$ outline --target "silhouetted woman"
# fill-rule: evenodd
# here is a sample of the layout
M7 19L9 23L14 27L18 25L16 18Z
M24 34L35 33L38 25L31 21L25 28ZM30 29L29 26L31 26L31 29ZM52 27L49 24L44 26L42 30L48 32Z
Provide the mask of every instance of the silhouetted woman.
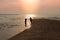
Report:
M27 18L25 18L25 26L27 26Z

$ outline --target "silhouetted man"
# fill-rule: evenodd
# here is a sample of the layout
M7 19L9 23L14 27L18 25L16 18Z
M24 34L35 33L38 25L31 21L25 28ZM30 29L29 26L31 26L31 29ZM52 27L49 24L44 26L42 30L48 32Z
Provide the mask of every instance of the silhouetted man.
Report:
M30 21L32 24L32 18L30 16Z
M27 26L27 18L25 18L25 26Z

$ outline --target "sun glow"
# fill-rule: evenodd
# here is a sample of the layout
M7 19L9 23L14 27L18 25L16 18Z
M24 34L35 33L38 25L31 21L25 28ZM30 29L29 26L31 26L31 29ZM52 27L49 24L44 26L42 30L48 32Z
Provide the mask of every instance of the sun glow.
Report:
M31 18L29 17L33 18L37 16L33 14L29 14L25 16L27 17L25 18Z
M37 0L21 0L24 2L37 2Z
M21 0L22 9L23 9L25 13L32 13L33 12L38 8L39 2L38 0Z

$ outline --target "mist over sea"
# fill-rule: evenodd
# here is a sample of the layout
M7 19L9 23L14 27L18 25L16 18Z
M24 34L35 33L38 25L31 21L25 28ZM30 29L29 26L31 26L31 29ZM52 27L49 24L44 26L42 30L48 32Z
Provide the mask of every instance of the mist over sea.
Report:
M19 16L21 15L13 14L0 14L0 40L7 40L11 37L25 30L24 21L24 19Z

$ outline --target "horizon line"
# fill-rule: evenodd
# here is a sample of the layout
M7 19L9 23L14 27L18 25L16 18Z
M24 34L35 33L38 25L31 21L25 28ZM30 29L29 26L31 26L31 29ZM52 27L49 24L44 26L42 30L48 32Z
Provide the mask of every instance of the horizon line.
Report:
M0 14L1 15L21 15L19 14Z

